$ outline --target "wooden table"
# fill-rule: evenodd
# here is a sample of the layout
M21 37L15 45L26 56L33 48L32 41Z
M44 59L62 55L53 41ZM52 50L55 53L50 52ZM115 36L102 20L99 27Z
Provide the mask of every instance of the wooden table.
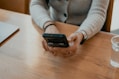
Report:
M111 48L111 44L110 40L113 35L109 33L104 32L100 32L97 34L92 38L85 42L83 45L79 46L79 50L77 54L77 55L74 56L69 58L62 58L53 56L44 50L41 43L43 38L42 37L42 30L38 29L38 28L33 22L30 16L28 15L13 12L0 9L0 21L16 25L20 27L20 30L15 34L3 43L0 47L0 79L119 79L119 70L115 68L113 68L110 64ZM62 29L68 26L67 30L71 31L75 31L78 27L75 28L71 26L66 24L65 27L61 28L57 27L64 33L69 34L71 34ZM62 26L64 24L57 23L58 26Z

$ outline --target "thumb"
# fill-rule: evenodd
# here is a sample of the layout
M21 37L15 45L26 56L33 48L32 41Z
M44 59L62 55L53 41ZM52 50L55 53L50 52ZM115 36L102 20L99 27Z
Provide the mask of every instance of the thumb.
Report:
M74 33L72 34L68 37L68 41L71 42L75 41L77 38L77 37Z

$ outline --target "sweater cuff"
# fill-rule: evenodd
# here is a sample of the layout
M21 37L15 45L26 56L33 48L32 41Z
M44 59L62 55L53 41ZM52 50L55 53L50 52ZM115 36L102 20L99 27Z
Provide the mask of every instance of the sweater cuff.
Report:
M52 21L50 17L44 17L46 16L42 17L38 17L37 19L35 19L36 24L42 28L43 29L44 24L48 21Z
M80 44L82 45L87 39L88 37L87 33L83 30L80 30L82 31L78 31L83 34L83 38Z

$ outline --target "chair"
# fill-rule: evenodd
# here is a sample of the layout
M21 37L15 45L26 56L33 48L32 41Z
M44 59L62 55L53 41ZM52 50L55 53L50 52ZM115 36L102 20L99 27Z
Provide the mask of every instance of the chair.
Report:
M114 0L110 0L107 12L107 17L104 25L102 29L102 31L110 32L111 26L112 16L113 8Z

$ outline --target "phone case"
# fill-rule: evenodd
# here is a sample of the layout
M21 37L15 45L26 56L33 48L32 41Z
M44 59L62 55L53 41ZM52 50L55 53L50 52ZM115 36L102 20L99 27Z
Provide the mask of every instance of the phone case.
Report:
M48 45L54 47L68 47L69 45L65 35L63 34L50 34L44 33L43 36L45 40L46 40Z

